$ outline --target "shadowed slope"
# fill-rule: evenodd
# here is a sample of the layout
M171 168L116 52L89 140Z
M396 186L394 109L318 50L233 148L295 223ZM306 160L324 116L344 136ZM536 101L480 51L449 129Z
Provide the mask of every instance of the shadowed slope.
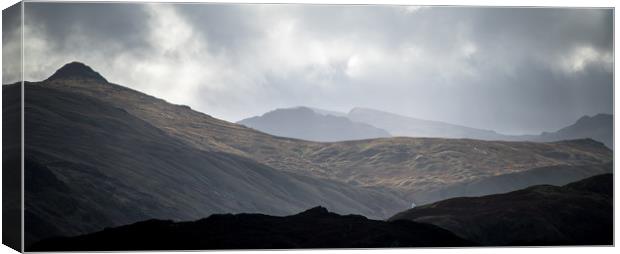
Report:
M36 84L27 84L25 89L28 95L25 102L26 164L25 174L26 234L27 245L38 239L55 235L71 235L87 233L109 226L116 226L150 218L181 219L185 220L200 218L213 213L234 212L257 212L282 216L320 204L340 213L362 213L374 218L385 218L391 213L406 207L407 203L394 193L385 190L350 186L340 182L279 171L245 157L222 152L199 150L119 108L95 98ZM19 92L19 86L5 88L6 93Z

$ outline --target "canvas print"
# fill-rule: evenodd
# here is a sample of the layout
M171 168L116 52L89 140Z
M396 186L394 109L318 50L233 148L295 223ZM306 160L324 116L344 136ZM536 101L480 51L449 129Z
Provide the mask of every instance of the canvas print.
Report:
M613 8L362 5L193 3L109 3L25 2L3 11L3 84L3 131L16 138L3 143L5 179L20 179L20 165L23 165L23 245L26 251L89 251L349 248L613 245ZM19 154L19 130L23 127L23 161L14 160ZM3 202L5 212L15 206ZM20 185L16 180L2 188Z

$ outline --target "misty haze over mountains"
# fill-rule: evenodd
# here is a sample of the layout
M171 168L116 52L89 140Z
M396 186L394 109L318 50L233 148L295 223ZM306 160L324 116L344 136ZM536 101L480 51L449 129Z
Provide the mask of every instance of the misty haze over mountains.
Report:
M600 114L593 116L584 116L571 125L554 132L544 132L538 135L506 135L490 130L484 130L437 121L424 120L366 108L353 108L347 113L307 107L296 107L274 110L263 115L242 120L238 123L273 135L315 141L335 141L368 139L393 136L453 138L461 138L487 140L526 141L544 142L586 138L591 138L603 143L609 148L613 148L613 116L609 114Z

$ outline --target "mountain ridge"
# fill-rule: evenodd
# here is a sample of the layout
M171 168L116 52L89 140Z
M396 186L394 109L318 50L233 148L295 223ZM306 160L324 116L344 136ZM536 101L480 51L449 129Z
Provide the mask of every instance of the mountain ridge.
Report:
M581 117L572 124L555 131L545 131L538 134L516 135L503 134L496 131L476 128L439 121L420 119L365 107L354 107L348 113L303 106L299 106L291 108L282 108L271 111L264 114L276 111L307 108L322 116L334 116L347 118L354 122L366 124L386 131L388 135L395 137L421 137L463 139L474 139L496 141L523 141L546 142L587 138L591 138L603 143L609 148L613 148L613 115L601 113L592 116L586 115ZM298 134L286 132L288 127L282 126L294 121L283 119L279 119L273 123L283 128L279 132L288 134L280 135L291 138L308 139ZM267 127L269 119L262 119L261 125L251 126L258 130L273 134L273 130ZM238 122L259 119L262 116L254 116ZM333 138L344 141L351 140L344 136Z

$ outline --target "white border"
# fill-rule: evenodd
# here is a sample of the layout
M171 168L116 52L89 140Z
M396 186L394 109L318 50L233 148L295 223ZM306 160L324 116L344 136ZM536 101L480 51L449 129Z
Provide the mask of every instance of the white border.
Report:
M609 7L614 8L614 62L617 60L615 56L615 49L618 45L615 36L618 28L615 18L615 12L616 2L608 0L591 0L587 1L579 0L506 0L501 1L483 0L386 0L382 1L376 0L331 0L282 0L278 1L268 0L214 0L206 1L192 0L188 1L176 0L151 0L146 2L208 2L231 3L299 3L322 4L383 4L406 5L444 5L451 6L456 5L479 6L537 6L560 7ZM389 249L367 250L306 250L284 251L206 251L206 253L287 253L360 253L409 253L413 252L420 253L489 253L498 253L507 254L528 252L535 253L561 253L566 254L590 252L603 253L614 253L618 251L612 247L547 247L543 248L476 248L454 249ZM4 9L14 4L18 0L6 0L1 2L0 6ZM1 244L0 253L16 253L11 249ZM89 0L62 0L62 2L104 2ZM615 86L615 74L618 70L616 65L614 64L614 99L618 95ZM614 133L619 129L614 117ZM50 2L38 0L27 0L27 2ZM615 200L618 196L618 187L614 191ZM617 106L614 100L614 112L619 112ZM614 209L615 218L618 218L618 209ZM614 135L614 144L618 144L618 138ZM125 2L144 2L136 0L126 0ZM188 253L186 252L156 252L160 253ZM615 234L615 243L618 244L618 234ZM614 174L615 183L618 179L618 175ZM144 252L131 252L135 253L146 253ZM615 150L614 156L618 155ZM0 62L0 73L2 65ZM22 66L22 75L24 74Z

